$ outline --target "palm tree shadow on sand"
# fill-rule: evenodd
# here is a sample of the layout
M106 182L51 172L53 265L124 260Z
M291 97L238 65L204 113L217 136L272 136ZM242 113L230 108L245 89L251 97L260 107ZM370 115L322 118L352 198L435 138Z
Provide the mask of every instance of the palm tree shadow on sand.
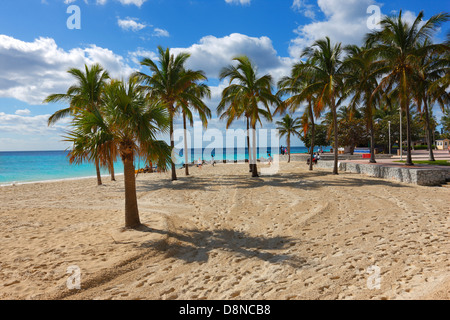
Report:
M271 263L281 263L289 265L295 268L301 268L307 265L306 259L292 255L282 253L291 246L298 244L298 240L288 237L283 236L267 237L260 236L256 237L249 235L243 232L230 229L207 230L189 229L184 230L180 233L155 229L143 225L136 230L143 232L149 232L162 234L167 236L164 240L156 242L154 241L143 243L140 247L152 249L165 254L166 258L174 258L186 261L188 263L198 262L203 263L207 262L217 249L235 254L237 259L259 259Z

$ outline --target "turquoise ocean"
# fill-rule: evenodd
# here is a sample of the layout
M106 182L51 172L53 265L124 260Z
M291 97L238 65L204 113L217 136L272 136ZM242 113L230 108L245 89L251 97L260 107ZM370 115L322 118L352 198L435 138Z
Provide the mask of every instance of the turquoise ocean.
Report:
M67 151L13 151L9 152L0 152L0 185L9 185L15 183L22 183L37 182L91 177L95 177L95 166L91 163L84 163L80 165L70 164L67 155ZM210 161L213 156L216 161L220 161L224 160L231 161L235 160L239 161L248 158L247 148L235 148L221 151L202 149L191 149L190 161L196 161L200 158L206 161ZM257 158L268 158L268 153L279 154L280 150L269 149L265 148L259 148ZM291 153L307 153L307 147L291 147ZM115 174L123 174L123 166L120 160L115 163ZM142 159L135 159L135 168L141 168L146 166ZM183 150L178 150L179 160L178 167L181 167L184 161ZM110 175L106 169L102 169L102 175ZM330 147L324 147L323 150L328 151Z

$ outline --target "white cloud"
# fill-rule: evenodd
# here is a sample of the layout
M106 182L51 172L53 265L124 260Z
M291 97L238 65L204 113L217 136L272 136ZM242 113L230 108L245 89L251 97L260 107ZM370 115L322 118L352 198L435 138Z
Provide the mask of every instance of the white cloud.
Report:
M40 104L49 94L66 92L68 87L73 84L73 78L66 72L70 68L83 68L85 64L90 65L98 63L108 70L112 77L125 78L135 70L126 64L123 58L110 50L93 45L83 48L76 48L66 51L58 47L55 41L50 38L42 38L36 39L32 42L25 42L6 35L0 35L0 79L0 97L14 98L32 104Z
M156 28L155 27L153 35L157 37L169 37L170 35L168 31L164 29Z
M234 33L227 36L220 38L209 35L200 39L199 43L195 44L188 48L172 48L174 54L184 51L192 54L187 63L188 67L195 70L202 70L207 74L208 78L218 78L221 69L232 63L233 58L240 55L247 55L258 68L258 72L262 74L269 73L276 78L287 73L291 66L291 60L288 58L282 58L278 56L276 51L273 47L272 41L267 37L261 37L257 38L237 33Z
M292 3L292 8L297 11L301 13L306 17L311 18L309 19L314 19L316 15L315 16L314 6L308 3L307 0L294 0L293 5Z
M0 111L0 150L6 150L10 151L21 150L62 150L68 148L69 144L63 141L62 136L68 128L69 119L63 119L56 124L50 127L46 124L50 115L48 114L32 116L15 114L8 114Z
M146 25L137 21L139 20L136 18L131 18L127 17L126 19L122 19L118 18L118 24L122 29L127 31L131 30L135 32L136 32L145 28L146 28Z
M140 8L147 0L118 0L121 4L126 5L135 5ZM108 0L96 0L96 4L100 5L104 5L106 4ZM76 1L74 0L68 0L71 1Z
M30 134L43 135L57 132L61 132L65 129L69 119L64 119L59 122L54 126L48 127L47 122L50 116L49 114L32 116L15 114L8 114L0 111L0 132L7 133L16 133L22 135Z
M137 65L139 65L142 58L149 58L154 61L158 59L158 55L155 52L146 50L141 48L138 49L138 50L131 52L128 53L129 57L133 63L134 62Z
M118 1L124 5L135 5L140 8L147 0L115 0ZM94 2L98 5L103 5L107 4L108 0L97 0ZM64 0L65 5L66 4L70 4L76 2L76 0ZM88 0L84 0L85 3L88 4ZM43 2L46 0L42 0Z
M291 57L298 59L303 49L317 40L328 36L333 43L341 42L345 45L350 44L362 45L363 40L366 34L371 31L368 26L368 22L373 18L373 11L367 9L371 6L377 6L381 9L382 5L374 0L317 0L317 10L320 10L325 16L325 21L316 21L300 26L293 32L298 35L295 39L291 40L289 51ZM305 14L306 7L313 10L313 7L304 0L294 0L292 9L299 10ZM406 10L402 12L402 19L411 25L417 16L414 12ZM398 11L391 11L391 14L398 14ZM385 15L380 12L381 20ZM425 20L419 26L423 25Z
M28 109L18 109L20 110L16 110L15 113L17 115L23 116L26 115L28 115L32 112Z
M292 40L290 46L289 50L291 57L298 58L302 50L307 46L312 44L315 40L329 36L333 42L341 42L345 44L361 44L366 33L370 31L367 26L367 20L370 16L367 12L367 8L371 5L378 5L374 0L317 0L318 8L326 17L326 21L315 21L309 24L299 26L294 32L299 36ZM306 3L302 0L296 0L293 4L293 8L303 8L300 6Z
M140 7L148 0L119 0L122 4L127 5L133 5L131 4L138 6L136 7ZM106 3L106 0L102 0L105 1Z
M225 2L230 4L234 4L249 5L251 1L252 0L225 0Z

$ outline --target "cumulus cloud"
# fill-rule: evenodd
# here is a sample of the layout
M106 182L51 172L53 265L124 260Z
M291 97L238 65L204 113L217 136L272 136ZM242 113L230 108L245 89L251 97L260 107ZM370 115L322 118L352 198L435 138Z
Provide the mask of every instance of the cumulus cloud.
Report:
M115 0L118 1L124 5L135 5L140 8L147 0ZM95 0L95 3L98 5L103 5L107 4L108 0ZM70 4L76 2L76 0L64 0L65 5L66 4ZM88 0L82 0L87 4L88 4ZM43 4L45 0L42 0Z
M225 0L226 3L230 4L234 4L249 5L251 1L252 0Z
M276 78L287 72L292 64L290 58L283 58L279 56L274 48L271 40L267 37L252 37L238 33L234 33L227 36L220 38L213 36L207 36L200 39L199 43L193 45L188 48L176 48L172 49L174 54L182 52L189 52L191 56L187 63L188 67L195 70L202 70L207 74L208 78L218 78L221 69L232 63L232 59L237 56L243 55L247 55L257 67L259 73L269 73Z
M128 18L122 19L118 18L118 26L124 30L128 31L130 30L136 32L145 28L146 28L146 25L137 21L139 20L136 18L132 18L126 17Z
M0 79L0 97L14 98L32 104L40 104L49 94L66 92L67 88L73 84L73 78L66 72L70 68L83 68L85 64L90 65L98 63L108 70L113 77L124 78L131 74L134 70L127 64L123 58L110 50L93 45L83 48L77 48L67 51L59 47L52 38L42 38L36 39L32 42L25 42L6 35L0 35Z
M322 12L326 18L322 21L314 21L308 24L300 26L293 32L298 36L290 42L289 50L290 56L298 59L303 49L317 40L328 36L334 43L341 42L345 45L350 44L362 45L363 40L366 34L372 31L369 26L373 21L374 7L380 8L380 20L385 16L381 11L382 4L378 3L374 0L317 0L317 10ZM312 6L306 2L308 0L294 0L292 8L301 11L307 8L313 10ZM417 16L414 12L406 10L402 12L402 20L412 25ZM389 14L398 14L398 11L393 11ZM425 20L419 26L423 25Z
M7 133L16 133L21 135L32 134L43 135L58 132L62 132L66 127L69 120L68 119L64 119L59 122L54 126L48 127L47 122L50 115L48 114L42 115L30 116L27 114L8 114L0 111L0 132Z
M147 0L119 0L122 4L127 5L136 5L137 7L141 7ZM107 0L103 0L105 1Z
M289 52L292 57L298 57L303 49L307 46L312 44L315 40L329 36L333 42L341 42L345 44L361 44L366 33L370 31L367 26L367 21L370 16L367 12L367 8L372 5L378 5L374 0L317 0L318 9L327 17L324 21L315 21L309 24L300 26L294 31L298 36L291 41ZM294 1L294 4L304 4L304 0Z
M159 28L155 28L154 31L153 35L157 37L169 37L170 35L168 31L164 29Z
M20 110L16 110L15 113L17 115L22 115L20 116L28 115L32 112L28 109L18 109Z
M297 11L301 13L306 17L311 18L309 19L314 19L316 15L315 14L314 6L311 4L306 1L308 0L294 0L292 7L295 11Z

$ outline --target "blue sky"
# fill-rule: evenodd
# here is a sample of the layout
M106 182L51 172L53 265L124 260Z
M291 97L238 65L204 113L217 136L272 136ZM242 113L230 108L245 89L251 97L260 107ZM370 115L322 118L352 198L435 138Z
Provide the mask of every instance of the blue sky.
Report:
M255 62L261 74L270 72L275 80L287 74L303 48L317 39L327 35L335 42L360 44L363 37L369 30L366 23L370 15L366 12L369 6L376 5L387 15L403 10L405 19L412 21L421 10L425 10L425 18L443 11L450 11L450 3L446 1L429 0L424 7L423 1L413 0L376 1L372 0L51 0L6 0L1 3L0 18L0 151L13 150L61 150L69 146L62 141L61 135L67 127L68 119L49 129L46 125L46 118L55 111L65 106L61 104L42 104L42 100L49 94L65 92L73 80L65 73L69 67L81 67L85 64L100 63L115 77L125 77L137 70L145 71L138 63L142 57L154 58L157 46L170 47L174 53L185 51L190 52L189 67L204 70L208 77L213 97L207 102L214 115L210 123L212 128L222 129L224 125L215 117L215 109L220 98L220 94L226 83L217 79L220 69L229 64L234 56L245 53ZM68 29L67 22L71 14L66 11L72 4L80 9L81 29ZM448 22L436 36L437 42L444 37L449 28ZM265 128L273 128L274 124L265 124ZM299 145L300 141L296 139L292 144Z

